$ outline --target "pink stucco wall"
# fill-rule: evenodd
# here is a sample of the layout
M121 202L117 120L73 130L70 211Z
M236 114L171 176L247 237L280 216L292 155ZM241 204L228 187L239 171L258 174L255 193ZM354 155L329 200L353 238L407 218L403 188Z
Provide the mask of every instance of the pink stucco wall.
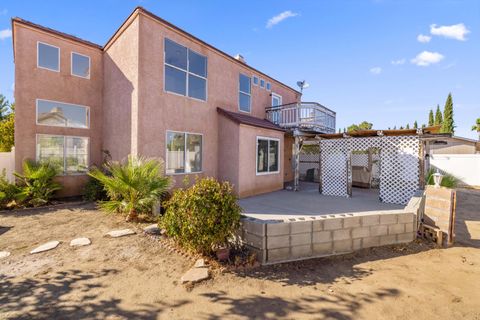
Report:
M103 66L102 53L100 49L88 46L18 23L14 23L15 79L15 101L16 105L15 138L16 171L21 172L23 159L36 159L36 134L46 134L89 137L90 159L91 164L101 162L102 134L101 130L103 117L102 106ZM88 106L90 110L90 129L85 129L56 127L36 125L36 99L43 99ZM37 40L60 48L60 73L37 68ZM71 52L76 52L91 57L91 74L90 79L79 78L71 75ZM75 175L71 176L61 176L57 179L65 185L59 196L67 196L81 193L83 185L88 178L84 175Z

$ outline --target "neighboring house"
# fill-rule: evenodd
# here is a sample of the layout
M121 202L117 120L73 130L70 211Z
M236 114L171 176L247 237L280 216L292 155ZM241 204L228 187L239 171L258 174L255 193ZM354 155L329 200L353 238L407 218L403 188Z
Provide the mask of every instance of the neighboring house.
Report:
M316 103L300 104L301 93L250 66L239 56L234 58L142 8L136 8L104 46L99 45L17 18L12 19L15 67L15 95L16 109L15 136L16 170L21 171L22 159L54 159L62 165L63 173L59 179L64 186L62 195L79 195L87 179L86 171L88 166L102 164L102 150L108 150L114 160L121 160L130 155L165 158L166 173L174 178L176 186L180 186L185 175L197 176L210 176L231 181L240 197L282 189L285 181L293 180L292 162L293 134L324 132L335 132L335 113Z
M430 141L430 154L471 154L480 153L480 144L478 140L471 139L457 136L450 137L440 138Z

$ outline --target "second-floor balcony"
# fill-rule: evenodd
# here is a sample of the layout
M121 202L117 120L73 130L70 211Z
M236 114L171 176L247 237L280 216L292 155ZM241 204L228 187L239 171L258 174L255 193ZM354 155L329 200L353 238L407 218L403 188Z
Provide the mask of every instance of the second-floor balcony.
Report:
M266 108L266 119L273 123L277 124L281 127L289 130L293 130L297 129L302 131L318 133L336 133L336 113L316 102L302 102L300 103L295 103Z

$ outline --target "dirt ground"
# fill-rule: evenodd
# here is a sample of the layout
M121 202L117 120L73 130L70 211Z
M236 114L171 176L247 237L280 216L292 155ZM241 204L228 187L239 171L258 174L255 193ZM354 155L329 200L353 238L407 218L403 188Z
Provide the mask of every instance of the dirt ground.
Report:
M291 263L232 273L215 274L213 278L190 289L178 283L181 275L192 266L194 261L167 250L156 241L142 234L121 238L105 238L104 233L116 229L136 226L123 222L121 218L105 214L88 205L68 209L38 210L21 213L0 214L0 250L11 250L11 256L0 261L0 318L51 319L427 319L480 319L480 249L468 241L447 249L436 249L423 242L416 242L409 245L378 248L358 252L350 255ZM479 211L480 194L473 194L474 200L465 201L467 208L460 208L460 216L468 216L471 221ZM53 240L62 242L56 250L30 256L29 251L41 244ZM75 249L68 245L70 240L81 236L91 237L92 245ZM466 230L471 240L477 236L468 231L480 230L477 225Z

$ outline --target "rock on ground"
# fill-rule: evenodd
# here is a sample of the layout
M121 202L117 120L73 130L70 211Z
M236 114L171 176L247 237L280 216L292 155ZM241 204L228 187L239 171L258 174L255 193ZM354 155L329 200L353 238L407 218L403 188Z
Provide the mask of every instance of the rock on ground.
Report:
M192 282L190 283L195 283L209 278L209 275L208 268L203 267L201 268L193 268L187 271L181 278L181 283Z
M36 248L29 253L34 254L44 252L55 248L61 243L58 241L50 241Z
M6 251L0 251L0 259L6 258L6 257L10 256L10 252Z
M111 231L107 233L108 236L116 238L116 237L120 237L130 235L136 234L135 233L133 230L129 229L124 229L122 230L117 230Z
M76 247L81 246L86 246L91 244L91 242L89 238L83 237L79 237L81 238L77 238L72 240L71 239L70 246Z
M200 259L196 260L196 261L194 265L194 268L199 268L207 266L205 264L205 263L204 259Z
M153 224L148 226L143 229L145 233L149 234L158 235L160 234L160 229L157 224Z

